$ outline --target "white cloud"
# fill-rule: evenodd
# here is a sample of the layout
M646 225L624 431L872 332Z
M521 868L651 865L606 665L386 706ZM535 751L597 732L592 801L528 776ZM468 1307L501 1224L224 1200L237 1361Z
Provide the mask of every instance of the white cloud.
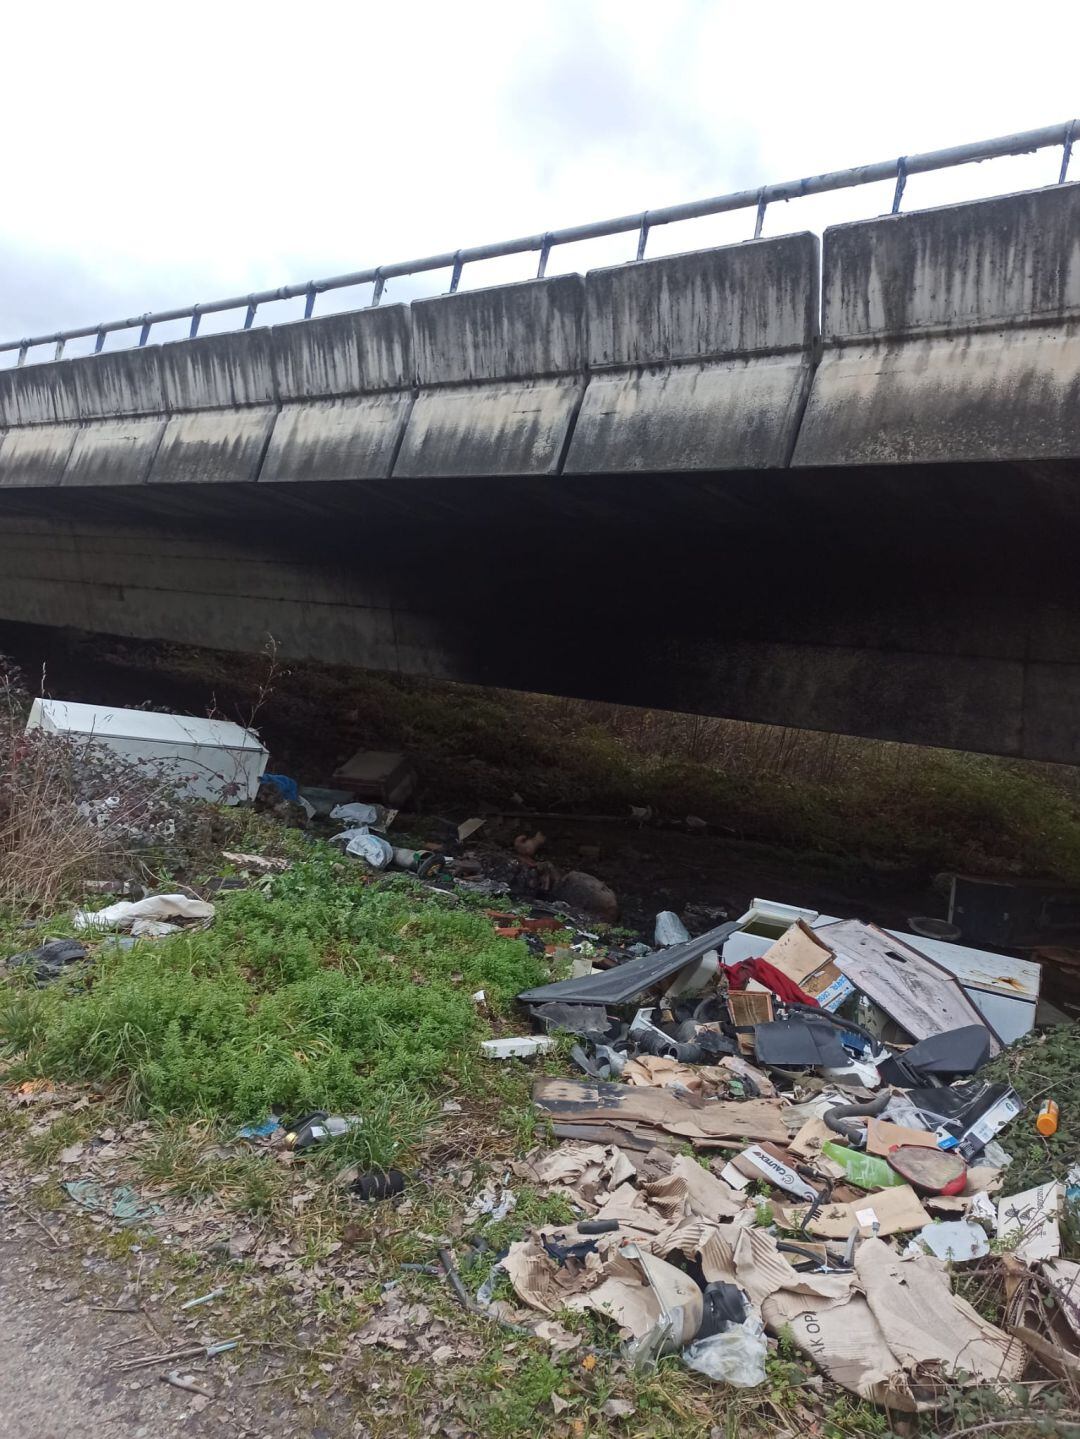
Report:
M1075 62L1080 13L1069 0L1016 7L912 0L900 7L832 0L828 5L711 3L701 0L535 0L529 5L401 0L395 5L190 0L170 7L100 0L8 8L0 69L8 123L0 217L0 332L7 337L304 279L1064 120L1077 109ZM906 203L914 207L1056 179L1059 154L912 179ZM766 231L820 226L887 208L887 187L795 203L769 214ZM754 216L743 214L652 237L652 253L746 236ZM560 256L552 270L628 258L634 240L624 237ZM519 260L465 277L470 284L526 275L532 261ZM393 286L387 298L445 288L445 277Z

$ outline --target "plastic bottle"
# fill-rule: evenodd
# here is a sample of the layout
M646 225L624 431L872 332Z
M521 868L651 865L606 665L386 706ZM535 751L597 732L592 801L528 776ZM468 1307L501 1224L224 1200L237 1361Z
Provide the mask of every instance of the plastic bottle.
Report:
M1049 1099L1044 1102L1039 1111L1035 1123L1037 1131L1046 1138L1055 1134L1058 1128L1059 1120L1059 1106L1053 1099Z
M821 1152L843 1168L849 1181L854 1185L867 1191L900 1186L906 1182L903 1177L891 1168L885 1159L865 1153L837 1143L830 1141L822 1144Z
M322 1111L315 1111L307 1114L295 1122L286 1133L284 1139L285 1147L297 1150L303 1150L329 1139L339 1137L358 1127L362 1121L357 1117L332 1116Z

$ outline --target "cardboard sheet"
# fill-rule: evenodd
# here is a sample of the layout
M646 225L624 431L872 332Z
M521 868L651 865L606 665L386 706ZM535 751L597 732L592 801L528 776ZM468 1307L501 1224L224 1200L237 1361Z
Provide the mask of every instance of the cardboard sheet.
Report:
M705 1087L703 1076L699 1068L692 1068L668 1057L642 1055L625 1063L621 1078L630 1085L661 1088L670 1087L682 1088L693 1094L701 1095Z
M872 1238L857 1247L855 1274L808 1274L795 1272L770 1235L757 1229L740 1232L732 1249L736 1280L760 1308L770 1332L790 1331L797 1345L833 1379L865 1398L903 1412L933 1407L940 1398L941 1378L965 1375L989 1383L1019 1377L1025 1357L1021 1346L979 1316L964 1300L953 1297L944 1264L927 1256L902 1262L887 1244Z
M833 958L833 951L802 919L798 919L761 957L801 987L806 978L831 962Z
M853 1228L858 1227L861 1238L873 1237L875 1220L878 1226L877 1233L882 1236L919 1230L932 1221L912 1187L903 1185L871 1194L851 1203L835 1203L824 1206L810 1222L808 1232L823 1238L846 1239ZM799 1228L807 1207L774 1204L773 1208L780 1223L791 1228Z
M824 1122L820 1117L815 1116L804 1123L802 1127L788 1145L789 1154L800 1160L815 1160L820 1156L822 1145L826 1142L836 1139L836 1135Z
M701 1218L715 1222L731 1218L740 1213L750 1202L744 1194L703 1168L692 1158L681 1154L676 1158L670 1175L642 1185L643 1190L655 1208L677 1203L680 1213L687 1212Z
M1026 1263L1059 1257L1061 1250L1059 1219L1064 1200L1064 1186L1060 1183L1049 1183L999 1200L997 1212L997 1240L1010 1248L1017 1258Z
M1045 1262L1042 1273L1054 1290L1063 1315L1074 1335L1080 1338L1080 1264L1069 1260L1058 1258Z
M867 1136L866 1153L886 1158L890 1147L902 1145L911 1145L930 1148L937 1148L935 1136L927 1130L911 1128L871 1117L866 1122Z
M586 1259L559 1266L544 1250L538 1234L511 1246L502 1263L519 1298L533 1308L552 1315L561 1309L594 1311L613 1319L626 1339L641 1339L651 1332L667 1310L679 1319L674 1336L677 1347L689 1342L702 1323L702 1291L686 1273L637 1244L605 1245Z
M590 1081L541 1078L533 1085L533 1103L553 1118L570 1122L600 1122L616 1126L639 1123L689 1140L734 1139L786 1141L787 1133L779 1101L763 1099L692 1102L666 1090Z
M903 1260L881 1240L869 1240L857 1248L854 1265L869 1306L890 1349L908 1372L938 1365L947 1378L961 1371L987 1384L1020 1378L1026 1358L1023 1346L992 1325L961 1297L953 1294L945 1265L927 1255Z

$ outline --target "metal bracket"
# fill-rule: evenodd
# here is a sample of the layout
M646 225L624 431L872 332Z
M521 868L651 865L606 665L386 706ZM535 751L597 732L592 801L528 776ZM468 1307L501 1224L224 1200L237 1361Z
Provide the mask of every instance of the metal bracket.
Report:
M456 294L460 281L463 268L463 263L461 257L461 252L459 249L455 254L449 289L449 294Z
M371 307L377 307L381 300L385 283L380 266L376 271L374 287L371 303Z
M907 161L906 156L900 156L897 161L897 176L891 210L895 216L899 211L906 185L907 173Z
M249 296L243 327L246 331L252 327L254 321L257 309L257 303Z
M26 361L29 345L28 341L23 341L19 346L16 367L19 368L23 367Z
M317 292L314 285L309 285L306 291L305 299L304 316L305 320L311 318L314 308Z
M756 212L754 234L753 238L756 240L761 237L767 205L764 189L759 194Z
M541 279L545 277L549 257L551 249L551 234L548 232L544 234L541 246L536 278Z
M140 332L138 343L139 348L145 347L148 342L151 330L151 322L149 317L144 317Z
M1063 154L1058 181L1059 185L1065 183L1070 162L1077 121L1073 120L1068 127L1063 148Z
M104 346L106 335L105 328L100 328L96 334L93 354L100 354Z
M189 333L189 338L194 339L198 333L201 314L200 306L196 305L193 309Z
M647 211L642 214L640 225L636 256L636 261L641 261L644 256L650 227L648 218L649 212Z
M53 358L54 362L60 360L63 356L65 345L65 339L62 337L57 340L55 347Z

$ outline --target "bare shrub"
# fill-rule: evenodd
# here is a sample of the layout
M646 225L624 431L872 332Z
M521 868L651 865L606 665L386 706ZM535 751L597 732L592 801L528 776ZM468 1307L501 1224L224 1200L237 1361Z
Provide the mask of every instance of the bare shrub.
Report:
M77 890L86 879L139 871L148 878L164 869L176 869L188 850L209 832L206 809L181 799L158 775L123 760L101 745L39 730L24 732L30 699L17 671L0 656L0 908L46 910Z

